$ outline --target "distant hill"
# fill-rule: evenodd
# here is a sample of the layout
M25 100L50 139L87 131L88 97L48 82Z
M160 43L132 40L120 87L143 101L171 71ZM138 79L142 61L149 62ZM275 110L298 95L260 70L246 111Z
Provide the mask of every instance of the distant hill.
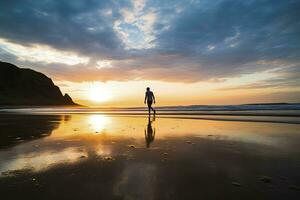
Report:
M51 79L45 75L39 72L30 69L20 68L12 64L0 61L0 105L26 106L55 105L76 105L68 94L63 95L60 90L59 87L55 86Z

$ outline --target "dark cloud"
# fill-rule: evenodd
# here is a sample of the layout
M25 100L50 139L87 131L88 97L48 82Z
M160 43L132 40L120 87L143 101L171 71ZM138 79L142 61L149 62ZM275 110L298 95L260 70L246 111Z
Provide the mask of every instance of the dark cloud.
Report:
M113 29L112 24L119 16L119 4L113 3L113 1L107 1L89 0L85 1L77 0L72 1L64 0L42 0L38 1L32 0L13 0L9 1L2 1L0 8L0 25L1 23L0 36L6 38L17 43L28 45L35 43L46 44L58 49L65 50L70 50L90 55L92 54L101 56L104 55L108 57L116 55L122 50L122 42L117 36ZM110 16L104 14L109 10L112 12Z
M188 0L164 1L152 0L146 1L146 6L141 10L145 13L150 12L157 14L153 29L153 34L155 38L152 42L155 46L149 49L127 49L126 44L114 28L114 23L123 19L121 10L124 8L133 9L131 1L95 0L84 1L76 0L42 0L38 1L30 0L1 1L0 12L0 37L20 44L27 45L34 43L45 44L57 49L74 51L82 55L90 57L90 62L85 65L66 66L61 64L23 63L38 66L43 70L62 78L79 81L85 78L89 80L108 80L153 79L171 81L193 82L202 80L219 79L278 68L278 65L271 63L276 59L287 65L279 69L291 69L290 66L296 66L292 69L299 69L300 47L300 2L296 0L225 0L207 1ZM281 77L280 84L299 86L298 77L285 78L296 72L287 70L284 74L281 70L276 72ZM98 59L114 59L114 68L108 69L96 69L95 64ZM20 60L7 53L0 53L1 59ZM274 82L268 84L278 84L279 80L271 80ZM77 71L83 74L76 75ZM262 60L266 64L261 64Z
M157 42L161 51L183 55L198 62L207 69L223 71L223 68L230 73L241 73L241 66L248 67L245 64L261 60L271 60L278 59L299 61L300 47L300 26L299 22L300 18L300 1L233 1L228 0L210 4L205 1L203 6L201 3L188 6L171 21L169 29L161 32L157 38Z

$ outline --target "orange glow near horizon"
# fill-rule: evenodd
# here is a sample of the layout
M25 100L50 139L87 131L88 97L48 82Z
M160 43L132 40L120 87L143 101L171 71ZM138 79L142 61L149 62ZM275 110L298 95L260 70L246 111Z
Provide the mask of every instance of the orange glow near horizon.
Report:
M146 106L143 104L144 100L145 88L149 86L154 93L158 103L153 106L197 105L219 105L238 104L257 103L280 102L295 102L296 97L290 97L285 95L287 91L295 94L299 93L300 88L263 88L243 89L243 85L251 84L263 80L273 78L271 73L253 74L235 78L233 78L220 82L215 82L211 81L190 83L151 81L119 81L97 82L75 82L61 81L56 82L64 93L69 93L75 102L91 107L125 107Z

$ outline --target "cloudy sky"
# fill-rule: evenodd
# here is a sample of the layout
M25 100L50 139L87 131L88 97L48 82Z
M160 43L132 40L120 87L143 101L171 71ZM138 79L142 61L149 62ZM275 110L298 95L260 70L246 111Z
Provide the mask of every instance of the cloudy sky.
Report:
M142 106L145 87L150 86L155 92L159 105L218 104L230 104L268 102L300 102L300 0L193 0L85 0L0 0L0 60L13 63L21 67L31 68L49 75L64 92L68 92L77 102L94 106Z

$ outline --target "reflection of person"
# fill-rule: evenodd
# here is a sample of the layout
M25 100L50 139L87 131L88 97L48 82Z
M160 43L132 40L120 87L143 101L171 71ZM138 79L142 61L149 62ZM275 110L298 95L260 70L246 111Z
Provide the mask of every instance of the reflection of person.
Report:
M155 121L155 115L151 121L150 119L150 115L148 118L148 122L147 129L145 129L145 139L147 148L149 148L151 143L154 141L155 137L155 127L153 130L152 126L152 122Z
M149 87L147 87L146 90L144 103L146 104L146 100L147 102L149 115L150 115L150 111L151 109L154 113L155 116L156 112L154 108L152 107L152 103L156 104L155 103L155 99L154 95L152 91L151 92Z

